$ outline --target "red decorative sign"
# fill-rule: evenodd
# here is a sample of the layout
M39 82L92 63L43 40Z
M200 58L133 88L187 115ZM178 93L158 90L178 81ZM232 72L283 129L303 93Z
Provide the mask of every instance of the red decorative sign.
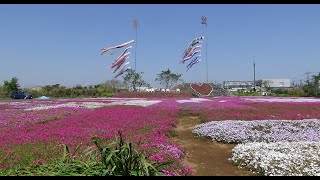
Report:
M193 83L189 85L191 86L190 87L196 92L203 96L207 96L211 94L213 90L213 87L209 84L208 83L198 84Z

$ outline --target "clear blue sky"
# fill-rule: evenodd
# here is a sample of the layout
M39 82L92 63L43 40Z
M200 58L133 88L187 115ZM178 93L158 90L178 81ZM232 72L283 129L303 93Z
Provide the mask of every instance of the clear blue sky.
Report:
M253 80L252 56L255 56L256 68L256 79L285 78L306 78L305 72L320 72L320 5L268 4L263 5L253 4L170 4L166 5L116 4L57 4L51 5L23 4L17 5L0 4L0 84L16 76L23 87L30 87L38 85L48 85L58 83L65 86L84 85L93 85L112 79L114 75L108 67L118 55L107 58L100 55L100 48L116 45L130 40L135 39L135 31L132 25L132 20L135 16L139 20L137 46L131 50L130 65L134 68L134 49L137 53L137 72L144 72L143 79L153 85L158 86L154 79L163 70L169 69L176 73L181 73L184 81L191 82L206 82L206 72L205 45L202 49L202 61L186 72L185 64L179 64L182 53L192 39L201 35L208 37L208 73L210 82L221 82L225 80ZM201 23L201 16L206 16L208 24L206 33L205 28ZM117 79L122 80L121 76Z

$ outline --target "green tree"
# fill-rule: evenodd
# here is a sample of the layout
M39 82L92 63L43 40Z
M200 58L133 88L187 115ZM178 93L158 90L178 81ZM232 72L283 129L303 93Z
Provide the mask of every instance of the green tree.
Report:
M320 80L320 72L318 75L314 75L312 76L312 80L311 82L307 82L307 84L303 86L303 89L307 95L307 96L316 97L320 97L320 86L319 88L320 84L319 82Z
M124 78L124 83L127 85L128 89L132 89L135 93L137 91L137 87L146 86L150 86L147 82L142 79L142 76L143 72L141 72L139 73L132 69L129 69L127 73L123 78Z
M163 85L167 90L167 88L171 88L176 85L179 81L183 81L182 80L181 78L182 74L176 74L172 73L170 69L169 69L165 71L163 71L159 74L157 74L158 76L155 80L155 81L159 81L161 85Z
M302 97L307 96L306 92L304 91L303 87L295 87L289 90L288 91L288 95L298 97Z
M125 88L125 86L124 82L121 81L117 79L113 79L111 80L107 80L105 83L105 84L109 90L110 89L114 94L114 92L118 92L118 90L122 89L124 86Z
M270 81L267 80L262 82L262 87L264 87L265 88L267 92L271 92L272 89L270 85Z
M0 97L6 97L4 94L4 88L1 84L0 86Z
M5 80L4 83L3 88L4 94L5 96L9 96L12 91L19 90L20 86L18 82L18 78L14 77L9 81Z

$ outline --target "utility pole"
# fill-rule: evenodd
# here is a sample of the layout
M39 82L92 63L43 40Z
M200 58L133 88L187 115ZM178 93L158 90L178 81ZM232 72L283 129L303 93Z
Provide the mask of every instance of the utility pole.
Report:
M206 80L207 84L209 82L208 79L208 60L207 56L208 44L208 40L207 25L207 20L206 16L202 16L201 23L201 24L205 25L206 29L206 40L205 38L206 46Z
M254 73L253 86L253 91L256 92L255 78L255 66L254 55L253 58L253 63Z
M307 72L305 73L307 76L307 84L309 84L309 76L311 73L312 72Z

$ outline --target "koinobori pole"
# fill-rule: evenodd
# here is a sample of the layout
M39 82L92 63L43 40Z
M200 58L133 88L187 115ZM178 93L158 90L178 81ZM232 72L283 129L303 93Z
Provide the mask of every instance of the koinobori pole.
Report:
M204 24L206 28L206 40L205 38L206 46L206 81L208 84L208 58L207 54L208 46L208 40L207 25L207 20L206 16L202 16L201 23L202 24Z

